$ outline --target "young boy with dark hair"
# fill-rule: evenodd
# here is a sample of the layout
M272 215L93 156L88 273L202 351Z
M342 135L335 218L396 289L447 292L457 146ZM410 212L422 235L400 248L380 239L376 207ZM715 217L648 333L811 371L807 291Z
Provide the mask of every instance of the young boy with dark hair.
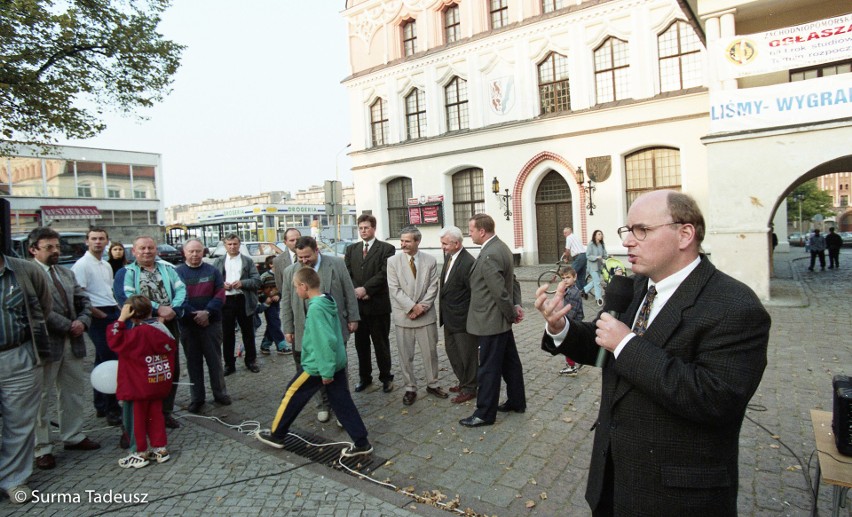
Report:
M280 293L277 289L274 274L274 255L266 258L265 264L268 270L261 275L261 286L258 299L259 301L257 313L263 313L266 321L266 326L260 348L262 354L269 355L271 346L275 345L279 355L285 355L292 354L292 349L287 342L283 333L280 316Z
M579 288L576 286L577 274L575 270L572 266L565 265L559 267L559 274L565 287L564 304L566 305L570 304L572 308L567 314L566 317L571 320L584 320L583 302L581 298L582 294ZM559 373L570 376L576 376L582 365L575 363L570 357L566 356L566 366Z
M320 292L320 279L314 268L304 267L294 272L293 283L295 291L300 298L308 301L304 335L302 342L301 363L303 371L296 374L287 386L283 399L277 411L270 431L259 432L256 436L261 442L276 448L283 448L288 430L306 404L322 385L326 385L329 402L340 423L355 443L343 451L343 457L353 457L372 454L373 449L367 438L367 431L350 395L346 373L347 356L337 313L337 306L331 295Z
M117 320L107 332L107 344L118 356L118 381L116 393L117 400L133 402L133 432L136 442L136 451L118 461L121 468L143 468L153 461L160 463L168 461L170 456L166 448L167 441L165 419L162 409L163 401L171 392L176 350L176 341L166 326L156 318L152 318L152 305L149 299L141 295L131 295L126 301ZM134 326L129 329L125 323L129 318ZM148 438L153 449L148 453Z

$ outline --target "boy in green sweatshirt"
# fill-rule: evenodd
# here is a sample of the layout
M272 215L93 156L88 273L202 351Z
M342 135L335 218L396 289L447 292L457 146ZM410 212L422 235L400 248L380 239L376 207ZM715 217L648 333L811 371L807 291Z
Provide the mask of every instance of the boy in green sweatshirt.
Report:
M368 433L350 394L345 370L347 357L337 314L337 306L331 295L320 292L320 278L312 267L304 267L295 272L293 279L294 289L300 298L308 302L301 356L302 372L298 373L289 383L272 425L272 430L259 432L256 436L261 442L276 448L283 448L288 430L306 404L322 385L326 385L329 402L340 423L355 443L343 451L344 458L371 454L373 449L367 438Z

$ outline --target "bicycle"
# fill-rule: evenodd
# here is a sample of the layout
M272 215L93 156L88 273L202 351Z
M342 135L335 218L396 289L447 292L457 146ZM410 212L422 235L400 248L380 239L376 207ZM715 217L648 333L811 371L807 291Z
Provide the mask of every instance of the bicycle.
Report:
M555 265L555 269L545 271L539 275L537 282L538 287L545 285L549 286L545 293L550 294L555 293L559 283L562 280L559 271L560 267L570 265L570 263L560 260Z
M604 267L601 269L602 287L605 289L609 282L611 277L617 275L629 276L629 272L623 262L613 257L609 257L604 263ZM560 260L555 265L555 269L545 271L539 275L537 285L540 287L547 284L549 286L545 293L550 294L555 293L561 278L559 271L560 267L571 264ZM582 289L593 277L588 272L582 286L578 281L578 287Z

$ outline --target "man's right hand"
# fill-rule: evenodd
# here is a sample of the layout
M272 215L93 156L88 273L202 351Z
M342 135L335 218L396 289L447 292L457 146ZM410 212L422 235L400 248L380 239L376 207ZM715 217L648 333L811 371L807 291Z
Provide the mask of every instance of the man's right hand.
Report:
M95 307L92 307L91 311L92 317L96 318L97 319L103 319L107 317L107 314L99 309Z
M176 317L176 314L172 307L165 305L160 305L157 310L157 316L161 318L165 321L170 321Z
M285 334L285 339L288 343L292 345L294 344L295 336L294 334Z
M367 295L366 289L363 287L356 287L354 291L355 291L356 297L357 299L362 300L366 299Z

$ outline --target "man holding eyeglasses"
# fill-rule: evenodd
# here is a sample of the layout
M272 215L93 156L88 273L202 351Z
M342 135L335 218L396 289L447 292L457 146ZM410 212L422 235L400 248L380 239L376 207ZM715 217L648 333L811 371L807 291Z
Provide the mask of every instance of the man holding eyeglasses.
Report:
M705 229L703 216L693 198L678 192L662 190L640 196L629 209L627 226L618 229L635 274L633 299L627 311L617 318L604 313L594 322L567 322L562 287L549 299L544 286L538 290L535 305L547 321L541 348L553 354L562 353L581 363L594 364L601 347L609 353L602 372L602 394L586 493L593 515L656 514L702 516L736 516L737 510L739 432L747 405L760 382L764 368L771 319L754 293L747 286L716 269L700 251Z

